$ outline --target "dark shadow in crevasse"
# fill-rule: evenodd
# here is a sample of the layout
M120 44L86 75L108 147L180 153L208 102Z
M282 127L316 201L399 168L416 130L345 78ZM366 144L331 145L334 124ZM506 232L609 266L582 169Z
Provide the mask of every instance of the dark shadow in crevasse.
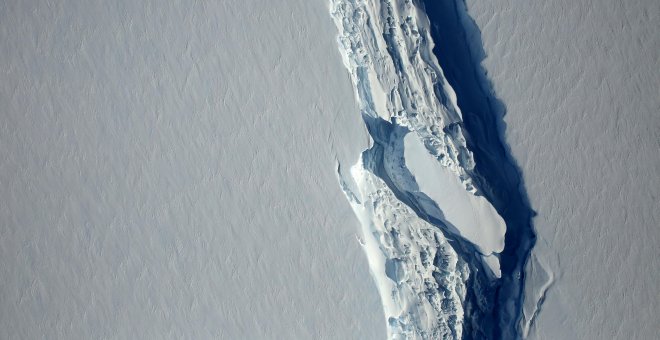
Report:
M532 224L533 211L528 200L520 170L513 159L505 142L504 104L497 98L481 62L485 57L480 31L468 14L463 0L422 0L431 23L431 35L435 44L434 52L448 81L455 91L463 117L463 126L469 149L473 152L476 166L473 174L478 187L506 221L507 229L504 251L501 255L502 278L496 287L490 311L483 313L466 314L464 338L515 339L520 337L519 323L522 311L524 274L524 267L535 242L535 235ZM480 330L470 325L483 325ZM485 329L489 334L484 334Z

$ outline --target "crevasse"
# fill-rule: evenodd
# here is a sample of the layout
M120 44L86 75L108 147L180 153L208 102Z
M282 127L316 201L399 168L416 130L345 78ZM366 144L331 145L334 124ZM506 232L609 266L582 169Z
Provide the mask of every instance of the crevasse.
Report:
M495 282L500 275L498 254L504 249L505 222L475 186L471 174L475 162L467 147L461 126L462 118L454 92L447 82L433 53L427 16L410 0L331 0L331 13L339 32L338 41L343 61L351 76L361 113L372 140L372 146L361 155L348 174L338 169L341 186L362 226L362 240L384 307L389 337L394 339L437 338L473 338L488 337L494 326L491 319Z

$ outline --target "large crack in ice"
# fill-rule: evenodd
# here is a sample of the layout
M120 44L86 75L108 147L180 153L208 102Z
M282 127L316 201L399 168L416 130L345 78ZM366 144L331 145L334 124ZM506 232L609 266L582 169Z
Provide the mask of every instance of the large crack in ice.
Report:
M525 336L539 309L546 289L550 286L553 276L540 264L534 265L529 256L536 239L531 220L534 214L527 199L521 174L504 141L504 123L502 118L506 107L498 99L481 63L486 56L479 29L470 17L463 0L440 1L424 0L425 11L433 24L431 32L434 39L443 43L435 46L434 52L449 82L457 93L458 104L462 111L465 130L469 133L468 146L473 151L476 164L472 176L507 223L506 246L501 255L502 280L498 289L494 319L498 328L495 335L499 338L509 339Z
M350 170L352 177L340 176L343 188L363 226L363 236L373 275L378 285L388 322L390 338L469 338L490 337L496 327L492 319L495 296L500 269L498 256L504 247L505 226L503 220L474 184L471 173L475 166L461 129L461 113L453 90L445 79L432 50L428 18L410 1L393 1L337 0L332 2L331 12L339 31L339 43L345 65L351 74L363 118L374 145L362 154L360 162ZM419 266L420 259L429 257L429 247L435 247L441 259L457 257L463 265L446 266L440 259ZM449 284L433 273L444 272L461 281ZM428 233L413 232L406 228L433 230L431 239Z
M352 78L362 116L372 140L371 148L363 152L358 163L351 168L350 176L338 170L341 185L362 225L362 241L384 306L390 338L421 339L436 338L471 339L518 338L522 292L520 263L525 263L527 253L505 248L505 232L512 217L501 200L490 203L499 198L487 184L490 178L481 175L464 136L460 101L441 69L434 53L429 21L421 6L409 0L331 0L331 13L339 32L338 41L344 63ZM507 255L506 261L499 263L501 254ZM502 213L509 214L505 224ZM513 239L508 232L506 241Z
M350 191L340 175L340 181L354 210L362 225L362 242L368 257L369 263L383 301L384 310L387 317L388 333L391 339L426 339L461 338L462 332L463 308L462 304L465 297L465 283L468 272L467 266L458 256L442 233L434 226L419 218L409 207L398 200L385 182L374 174L376 164L371 152L365 152L358 164L351 169L351 174L359 189L356 193Z

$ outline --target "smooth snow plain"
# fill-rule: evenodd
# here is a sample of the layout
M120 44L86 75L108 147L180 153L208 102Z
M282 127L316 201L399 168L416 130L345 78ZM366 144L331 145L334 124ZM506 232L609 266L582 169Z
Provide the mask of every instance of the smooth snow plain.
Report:
M325 1L292 0L281 6L254 0L208 2L100 1L63 0L54 2L8 1L0 3L0 121L0 339L91 339L95 338L136 339L263 339L381 339L386 336L381 302L358 239L355 218L336 181L336 162L349 164L369 144L336 43L336 32Z
M470 39L484 50L475 49L475 56L487 72L495 94L505 105L506 140L522 171L531 203L538 214L534 221L538 239L527 268L526 298L535 305L525 305L526 319L538 313L532 324L523 325L530 339L658 339L660 320L660 166L660 1L579 1L555 0L519 2L508 0L479 1L465 0L465 7L473 26ZM538 298L544 301L538 311L535 304Z

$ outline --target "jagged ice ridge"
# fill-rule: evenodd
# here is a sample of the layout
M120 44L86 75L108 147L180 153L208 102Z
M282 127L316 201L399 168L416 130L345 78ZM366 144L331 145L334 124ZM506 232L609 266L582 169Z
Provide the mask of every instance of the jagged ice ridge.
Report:
M340 184L362 226L362 241L383 303L390 338L462 338L466 329L471 334L488 334L487 325L478 325L479 316L490 312L491 307L486 287L500 276L498 255L504 248L505 222L475 185L471 175L475 165L461 128L461 114L454 91L448 83L432 51L433 47L427 15L410 0L331 0L331 13L339 32L338 41L344 64L351 75L362 116L373 142L371 148L364 151L348 177L338 168Z

